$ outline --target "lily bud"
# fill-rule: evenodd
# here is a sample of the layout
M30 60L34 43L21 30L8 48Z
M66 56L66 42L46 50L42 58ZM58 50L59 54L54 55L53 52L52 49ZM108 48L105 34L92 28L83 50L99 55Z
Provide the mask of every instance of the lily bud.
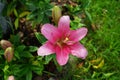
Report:
M13 59L13 56L14 52L12 47L9 47L5 50L4 55L5 59L9 62Z
M1 40L0 43L1 46L4 50L9 47L13 47L12 46L11 42L10 42L6 40Z
M14 75L13 77L12 75L8 77L8 80L15 80Z
M52 15L53 21L56 23L54 24L58 24L58 22L60 18L62 15L61 9L57 6L55 6L52 11Z

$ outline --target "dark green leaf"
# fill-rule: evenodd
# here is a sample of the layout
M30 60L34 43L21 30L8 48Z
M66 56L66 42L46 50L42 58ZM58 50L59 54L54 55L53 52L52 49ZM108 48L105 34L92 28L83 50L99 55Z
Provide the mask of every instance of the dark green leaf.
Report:
M46 38L41 34L37 32L35 32L35 35L39 42L42 44L45 42L46 42Z
M26 80L32 80L32 71L28 71L30 72L27 72L26 76Z
M27 47L25 45L21 45L17 47L16 50L20 53L24 52L22 51Z
M11 35L10 40L14 45L14 46L18 47L20 43L20 37L17 33L17 35Z
M10 15L14 10L16 6L16 2L18 1L12 1L9 3L10 4L6 6L8 7L4 9L7 9L7 15Z
M29 67L23 66L21 66L21 69L19 70L21 70L19 74L20 74L19 77L21 77L25 75L30 71Z
M33 56L29 51L25 51L19 54L21 55L19 56L28 58L30 57L34 57Z
M44 64L48 64L55 56L54 54L52 55L45 56L45 60Z
M41 75L44 68L43 64L39 64L41 65L34 65L33 64L32 69L36 74Z
M36 15L36 13L34 14L35 13L31 13L27 15L26 19L29 20L34 19Z
M0 50L0 55L4 55L4 50Z
M34 46L29 46L29 50L30 52L34 52L38 50L38 47Z
M18 52L16 51L14 51L14 56L18 59L20 59L20 56Z

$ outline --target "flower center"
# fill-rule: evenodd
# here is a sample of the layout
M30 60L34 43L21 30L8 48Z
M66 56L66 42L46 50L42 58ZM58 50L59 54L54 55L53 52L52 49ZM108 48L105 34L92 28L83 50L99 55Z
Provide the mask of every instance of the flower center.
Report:
M58 40L56 44L60 47L61 47L66 44L67 41L69 41L69 39L70 38L66 37L65 38Z

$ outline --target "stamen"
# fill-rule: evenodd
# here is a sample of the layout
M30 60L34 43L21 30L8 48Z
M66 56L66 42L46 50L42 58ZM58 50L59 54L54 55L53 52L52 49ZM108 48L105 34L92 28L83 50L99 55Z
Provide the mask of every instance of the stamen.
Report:
M61 47L67 43L68 40L69 42L69 38L67 36L66 38L58 40L56 43L59 47Z
M59 42L55 43L60 47L62 47L61 43Z
M64 41L63 39L63 43L66 43L69 39L67 36Z

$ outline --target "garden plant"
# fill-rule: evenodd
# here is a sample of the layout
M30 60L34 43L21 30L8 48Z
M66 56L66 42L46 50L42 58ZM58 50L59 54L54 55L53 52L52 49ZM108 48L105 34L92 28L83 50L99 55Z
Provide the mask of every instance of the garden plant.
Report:
M0 0L0 80L119 80L120 78L120 38L120 0Z

